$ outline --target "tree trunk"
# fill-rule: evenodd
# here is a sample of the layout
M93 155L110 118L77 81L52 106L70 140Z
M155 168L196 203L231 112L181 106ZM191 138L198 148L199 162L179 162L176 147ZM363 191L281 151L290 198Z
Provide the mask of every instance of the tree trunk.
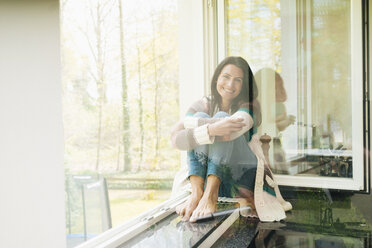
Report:
M121 137L122 136L118 135L117 140L117 160L116 171L119 171L120 169L120 164L121 148ZM119 116L118 121L118 130L122 129L121 128L121 120Z
M96 22L97 20L96 37L97 60L96 66L97 74L97 81L96 81L98 93L98 119L97 142L96 165L96 171L100 170L99 169L100 157L101 144L102 128L102 117L103 111L102 111L105 99L105 90L104 79L103 66L102 45L101 28L102 22L100 14L101 8L100 10L100 5L98 2L97 7L97 16Z
M123 129L122 136L123 144L124 150L123 148L124 160L124 171L131 171L130 141L130 129L129 125L130 123L129 108L128 97L126 77L126 65L125 61L124 40L123 14L122 1L118 0L118 4L120 16L119 20L120 24L120 48L121 54L120 52L121 57L122 89L122 103L123 125Z
M155 24L154 15L151 16L152 20L152 31L153 36L152 51L154 67L154 80L155 84L154 101L154 107L155 127L155 143L156 141L155 148L155 159L154 157L155 163L155 169L158 165L159 155L159 146L160 140L159 125L160 127L159 120L159 113L160 115L159 106L159 89L158 74L158 70L156 60L156 43Z
M137 65L138 73L138 84L139 98L138 103L139 111L139 115L140 135L140 158L138 168L138 170L140 170L142 165L143 159L144 139L144 132L143 113L143 108L142 89L142 85L141 68L141 64L140 49L138 45L138 40L136 40L137 56L138 67Z

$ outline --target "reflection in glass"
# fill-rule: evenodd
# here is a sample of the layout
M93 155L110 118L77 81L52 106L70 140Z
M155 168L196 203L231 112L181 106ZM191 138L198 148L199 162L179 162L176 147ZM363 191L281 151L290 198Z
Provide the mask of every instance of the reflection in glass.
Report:
M278 174L313 176L352 177L352 136L351 107L352 101L350 49L351 48L350 1L346 0L340 1L321 0L307 1L260 1L226 0L227 32L227 56L240 55L247 59L254 71L260 95L259 99L262 105L262 123L259 133L271 135L272 140L270 144L269 158L273 171Z
M199 247L206 238L210 235L221 235L220 231L216 230L220 225L227 225L229 224L224 222L229 216L219 216L211 220L203 222L194 223L182 221L182 217L175 213L174 213L150 226L140 234L119 246L119 248L132 247L150 247L156 244L161 244L162 247ZM230 209L234 207L234 205L229 203L218 203L218 210Z

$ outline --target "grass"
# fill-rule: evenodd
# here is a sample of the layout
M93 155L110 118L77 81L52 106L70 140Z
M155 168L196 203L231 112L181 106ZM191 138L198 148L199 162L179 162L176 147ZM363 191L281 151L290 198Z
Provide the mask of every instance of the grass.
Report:
M152 208L169 199L171 192L171 186L172 182L164 181L160 180L174 177L174 171L167 171L143 171L135 173L114 173L103 175L105 177L125 178L129 177L140 178L156 178L160 181L142 183L140 189L127 189L132 182L123 181L118 184L108 182L108 190L112 223L113 227L118 225ZM80 233L84 233L84 225L81 195L80 187L67 172L67 178L66 183L69 187L71 210L71 226L66 228L66 233ZM85 192L86 203L87 229L88 233L98 233L102 232L101 213L101 197L98 191L91 190ZM91 175L93 179L98 178L98 174L89 171L85 171L77 174L86 175ZM68 216L65 220L68 221Z
M155 190L151 189L135 190L124 189L120 190L114 189L109 189L109 196L112 225L114 227L158 205L168 199L169 199L171 192L170 190ZM97 234L102 232L101 227L101 217L100 202L98 198L92 197L87 197L86 202L87 228L87 232L91 234ZM73 218L73 222L71 228L71 233L83 233L84 229L82 208L80 202L77 206L80 212L76 212ZM66 228L66 233L70 233L67 227Z
M109 192L110 207L112 220L112 226L114 227L152 208L166 200L169 199L171 191L169 190L118 190L110 189Z

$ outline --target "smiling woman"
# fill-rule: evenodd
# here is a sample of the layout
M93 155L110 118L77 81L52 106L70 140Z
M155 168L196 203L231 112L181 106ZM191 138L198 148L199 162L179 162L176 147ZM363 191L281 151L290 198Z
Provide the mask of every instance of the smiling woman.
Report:
M191 185L191 195L185 203L177 207L177 213L183 216L183 220L194 222L200 217L208 215L216 211L218 197L240 198L241 205L249 205L256 211L252 214L257 216L263 221L278 221L285 218L284 210L291 210L291 205L283 200L273 178L270 168L269 168L258 143L258 138L255 134L257 128L261 123L260 105L257 100L257 87L251 70L247 62L242 57L226 57L217 67L212 78L211 87L212 96L203 98L191 106L187 113L187 117L176 124L172 132L172 140L175 148L188 150L188 175L184 175L184 180L188 179Z

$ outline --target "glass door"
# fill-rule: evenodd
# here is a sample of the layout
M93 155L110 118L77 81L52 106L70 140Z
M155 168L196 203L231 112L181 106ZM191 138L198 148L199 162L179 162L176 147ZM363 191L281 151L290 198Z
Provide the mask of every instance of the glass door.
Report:
M313 187L359 191L365 189L365 149L363 97L363 57L362 12L361 1L342 0L338 1L330 0L276 0L268 1L246 0L218 0L217 4L218 46L218 56L220 60L227 56L242 56L247 60L255 74L255 79L259 89L259 100L261 104L263 120L259 131L259 135L268 134L271 138L269 154L270 165L276 176L277 181L282 185L305 187Z

